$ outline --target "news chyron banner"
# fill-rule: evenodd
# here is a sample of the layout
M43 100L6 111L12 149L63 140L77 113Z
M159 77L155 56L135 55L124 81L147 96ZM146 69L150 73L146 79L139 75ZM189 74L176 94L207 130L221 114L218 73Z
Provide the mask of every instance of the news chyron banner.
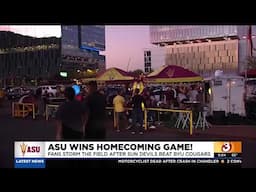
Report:
M156 141L142 142L137 141L123 142L120 141L116 142L57 142L33 142L19 141L14 144L15 155L14 168L46 168L47 159L59 159L63 160L74 159L95 160L93 159L102 160L106 160L106 159L114 161L118 164L152 164L156 163L161 164L217 164L242 164L242 141L218 141L212 142L208 141L202 142L189 141L169 142Z
M14 165L15 168L45 168L46 163L45 160L45 151L46 153L47 149L45 149L45 142L15 142L14 149L15 160Z

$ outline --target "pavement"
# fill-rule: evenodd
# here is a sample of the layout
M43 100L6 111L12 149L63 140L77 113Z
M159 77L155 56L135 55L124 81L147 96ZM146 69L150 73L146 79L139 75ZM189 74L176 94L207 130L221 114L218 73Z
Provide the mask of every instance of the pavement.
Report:
M116 141L157 141L185 141L189 140L194 141L242 141L243 145L242 152L243 162L242 167L247 168L256 168L256 157L255 153L256 145L256 127L254 126L237 125L227 126L214 126L204 131L198 129L194 130L193 135L189 135L189 130L187 129L183 130L174 128L169 128L160 126L153 130L149 130L142 135L136 134L133 136L129 130L122 129L119 133L114 130L112 120L108 120L107 140ZM23 119L11 117L10 104L7 104L0 109L0 168L13 168L13 157L14 141L51 141L55 140L55 124L54 120L47 121L43 118L34 120L30 117Z

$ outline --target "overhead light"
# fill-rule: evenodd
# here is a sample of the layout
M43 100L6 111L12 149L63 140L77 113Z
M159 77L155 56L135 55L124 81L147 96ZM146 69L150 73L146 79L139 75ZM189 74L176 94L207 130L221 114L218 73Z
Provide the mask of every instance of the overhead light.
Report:
M230 40L232 38L228 37L224 37L225 40Z
M208 94L211 95L212 93L212 91L210 87L208 90Z

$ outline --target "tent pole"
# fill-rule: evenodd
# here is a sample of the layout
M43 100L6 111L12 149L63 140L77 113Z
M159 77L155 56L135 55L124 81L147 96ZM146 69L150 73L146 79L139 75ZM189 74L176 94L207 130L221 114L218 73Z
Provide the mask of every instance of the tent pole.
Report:
M203 90L203 103L204 107L206 103L205 100L206 93L205 90L206 92L205 87L205 81L203 81L202 92Z

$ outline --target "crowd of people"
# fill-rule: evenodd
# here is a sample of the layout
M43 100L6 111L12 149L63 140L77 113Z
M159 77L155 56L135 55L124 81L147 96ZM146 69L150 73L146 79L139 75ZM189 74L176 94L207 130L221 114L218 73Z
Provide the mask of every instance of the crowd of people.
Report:
M59 121L57 135L58 140L62 132L61 130L64 130L64 139L69 135L80 135L82 137L89 139L103 139L105 136L105 128L106 112L106 106L113 106L114 108L115 118L114 127L118 133L125 128L130 129L132 134L137 134L135 133L144 134L143 122L144 108L157 108L184 109L188 107L185 102L188 101L195 101L202 102L203 95L201 87L195 84L187 86L168 86L163 90L157 91L151 87L146 87L141 94L139 89L132 90L123 88L119 88L111 92L107 92L104 88L97 89L97 82L91 82L87 85L87 89L82 89L80 93L79 92L80 97L75 96L75 93L71 93L73 89L71 87L68 93L65 89L65 96L69 102L66 102L58 109L56 117ZM155 124L156 118L156 112L149 110L147 119L150 123L150 128L156 128ZM68 127L73 127L72 132L66 131ZM84 130L77 131L81 126ZM61 129L61 122L65 122ZM131 112L126 109L128 108L132 108ZM78 106L79 102L81 105Z
M143 124L144 126L144 108L156 108L179 109L184 109L188 107L186 104L187 101L198 101L199 103L203 103L203 95L202 88L199 84L183 85L159 87L145 87L142 92L138 89L130 89L124 86L111 87L110 90L108 86L99 88L98 89L96 81L91 81L85 86L79 88L79 92L72 86L64 88L57 87L56 97L64 99L57 111L55 117L57 120L57 130L56 139L60 140L62 139L66 140L67 139L73 140L78 139L104 139L107 131L105 130L107 114L106 107L114 107L114 113L115 117L114 128L118 133L124 129L129 129L132 134L144 134ZM34 93L24 96L19 99L19 103L34 103L37 115L41 116L45 115L46 104L49 104L50 96L47 92L43 92L39 87ZM149 123L149 128L156 128L156 111L148 110L147 120ZM132 110L127 110L127 108L132 108Z
M131 133L134 134L137 126L137 131L141 134L143 134L143 108L156 108L179 109L183 109L190 108L187 103L191 102L195 102L198 104L203 104L203 96L202 87L196 84L191 85L171 86L165 87L165 89L156 89L153 87L146 87L140 95L138 89L136 89L131 91L119 90L114 94L107 96L109 106L113 106L114 108L116 122L114 124L117 131L120 132L120 127L126 127L132 131ZM156 128L155 122L156 120L156 111L148 110L148 117L147 121L151 124L149 128ZM133 108L131 114L124 108L129 107ZM120 126L122 120L126 122L125 126L124 125Z

